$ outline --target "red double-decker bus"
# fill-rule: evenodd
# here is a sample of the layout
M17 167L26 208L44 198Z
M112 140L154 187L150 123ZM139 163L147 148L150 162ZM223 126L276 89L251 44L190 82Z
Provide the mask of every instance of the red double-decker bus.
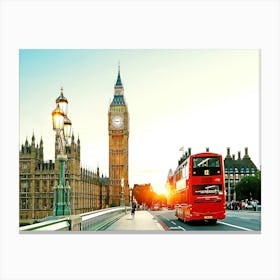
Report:
M177 168L174 173L174 178L173 178L176 190L175 196L176 204L175 209L176 207L175 215L181 220L187 222L195 220L205 220L212 224L216 223L217 219L224 219L226 210L225 199L224 169L222 156L215 153L205 152L203 153L189 155Z

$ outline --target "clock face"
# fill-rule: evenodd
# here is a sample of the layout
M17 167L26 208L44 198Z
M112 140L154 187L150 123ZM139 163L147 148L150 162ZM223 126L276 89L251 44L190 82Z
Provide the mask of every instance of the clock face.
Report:
M112 124L115 128L119 128L122 127L123 123L123 117L119 115L115 116L113 116L112 119Z

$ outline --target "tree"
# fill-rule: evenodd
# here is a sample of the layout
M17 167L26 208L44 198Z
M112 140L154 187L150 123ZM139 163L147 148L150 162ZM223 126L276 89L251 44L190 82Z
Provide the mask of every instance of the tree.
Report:
M259 172L254 176L246 176L241 179L235 186L237 200L239 201L247 199L256 199L260 201L261 201L261 176Z

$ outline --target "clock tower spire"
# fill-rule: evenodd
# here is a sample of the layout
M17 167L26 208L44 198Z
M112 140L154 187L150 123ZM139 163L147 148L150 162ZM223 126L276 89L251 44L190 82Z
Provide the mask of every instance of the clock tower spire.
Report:
M117 87L123 87L122 84L120 74L120 64L119 62L118 69L118 75L117 80L115 85L115 89Z
M121 79L120 72L120 63L118 66L118 74L116 83L114 87L114 93L115 97L117 95L122 95L124 94L124 90Z
M114 96L109 108L108 115L108 123L109 145L109 166L110 188L110 206L124 205L122 204L129 205L129 194L128 171L128 149L129 127L129 118L128 109L125 101L123 84L122 84L120 72L120 65L118 65L118 73L117 80L114 87Z

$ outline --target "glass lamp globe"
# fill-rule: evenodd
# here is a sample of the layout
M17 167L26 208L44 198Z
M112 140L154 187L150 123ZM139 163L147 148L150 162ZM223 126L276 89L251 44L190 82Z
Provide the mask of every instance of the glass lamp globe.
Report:
M67 116L64 116L64 134L67 139L70 139L71 135L71 132L72 124L70 120Z
M63 89L61 86L61 91L60 95L56 100L56 102L62 110L65 116L66 114L67 116L68 111L67 113L68 109L68 100L64 97L63 93Z
M57 107L56 108L52 113L53 129L55 130L59 129L63 129L64 127L64 114L62 110L61 109L57 103Z

